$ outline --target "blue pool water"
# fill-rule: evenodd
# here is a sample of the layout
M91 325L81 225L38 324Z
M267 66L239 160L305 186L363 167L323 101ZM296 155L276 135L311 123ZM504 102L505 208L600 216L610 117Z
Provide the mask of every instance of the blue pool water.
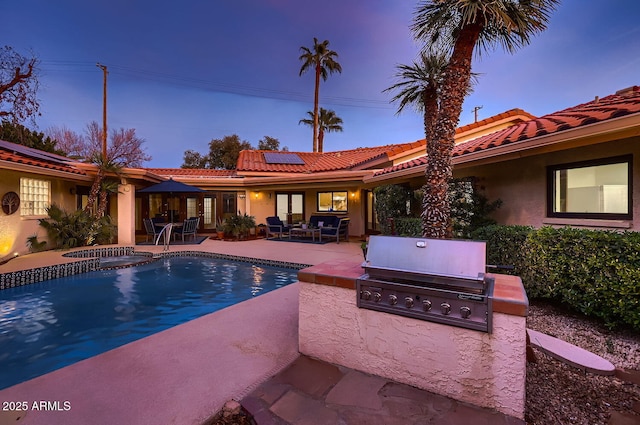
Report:
M220 259L196 257L179 257L161 260L145 265L123 269L93 272L0 291L0 389L16 384L139 339L297 281L297 270L265 266Z

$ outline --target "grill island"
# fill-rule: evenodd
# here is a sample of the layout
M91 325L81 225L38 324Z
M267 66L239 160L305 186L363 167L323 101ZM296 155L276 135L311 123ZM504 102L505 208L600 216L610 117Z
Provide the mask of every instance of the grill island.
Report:
M384 236L371 236L369 241L366 260L362 265L366 273L357 280L356 294L358 307L411 317L418 319L492 333L492 304L494 279L485 276L486 243L476 241L430 239Z
M493 409L514 417L514 423L523 423L525 404L527 298L520 277L495 273L485 273L485 244L465 241L451 241L371 236L364 276L361 253L354 251L353 255L313 266L299 271L299 351L308 356L400 382L468 403ZM452 306L448 314L442 314L443 302ZM455 294L455 298L438 299L429 290L440 296ZM431 301L431 310L424 312L424 301ZM381 305L396 309L389 312L376 309ZM407 296L413 300L413 306L408 309L407 304ZM484 308L486 300L486 323L480 309ZM465 319L463 306L471 310ZM380 301L375 302L376 292L380 293ZM426 242L424 248L416 246L422 241Z

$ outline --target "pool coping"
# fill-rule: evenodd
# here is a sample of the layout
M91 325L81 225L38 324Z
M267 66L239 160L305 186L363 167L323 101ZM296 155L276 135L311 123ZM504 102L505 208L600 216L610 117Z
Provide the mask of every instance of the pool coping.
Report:
M100 248L82 249L61 254L62 258L79 260L66 263L43 266L8 272L0 274L0 290L12 288L78 274L101 270L121 269L149 263L163 258L186 257L198 257L222 259L276 267L281 267L299 270L310 267L312 265L285 261L264 259L253 257L233 255L207 251L191 250L186 250L155 253L147 251L139 251L133 246L121 246ZM128 256L132 255L149 256L151 260L139 264L105 267L100 267L100 258L105 257Z

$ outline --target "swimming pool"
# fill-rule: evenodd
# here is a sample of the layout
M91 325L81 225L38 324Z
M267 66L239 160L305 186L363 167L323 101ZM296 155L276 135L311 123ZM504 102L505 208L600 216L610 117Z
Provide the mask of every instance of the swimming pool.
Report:
M297 281L297 270L213 258L193 257L174 257L135 267L93 272L61 278L0 291L0 389L22 382L207 314Z

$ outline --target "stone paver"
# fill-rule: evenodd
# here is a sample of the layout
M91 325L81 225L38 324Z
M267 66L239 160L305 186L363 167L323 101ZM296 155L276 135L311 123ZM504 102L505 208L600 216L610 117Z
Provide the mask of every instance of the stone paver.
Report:
M607 360L595 354L567 342L531 329L527 329L531 345L539 349L545 353L556 359L580 369L596 374L607 375L614 375L615 371L615 366Z
M380 377L364 374L364 373L352 370L339 381L328 394L326 398L326 403L360 407L367 409L378 410L382 408L382 402L378 394L379 390L385 385L387 381Z
M372 424L393 425L433 424L446 425L472 424L483 425L525 425L524 421L487 409L458 402L449 398L379 377L301 356L286 369L262 384L242 401L243 406L253 415L259 425L368 425Z
M305 394L300 394L293 390L289 391L275 403L271 406L270 410L290 423L301 424L332 424L337 422L338 414L333 410L329 409L324 405L323 401L314 399Z
M299 356L281 375L277 377L275 382L279 382L289 384L295 388L313 397L320 397L325 395L343 376L338 367L303 356Z

